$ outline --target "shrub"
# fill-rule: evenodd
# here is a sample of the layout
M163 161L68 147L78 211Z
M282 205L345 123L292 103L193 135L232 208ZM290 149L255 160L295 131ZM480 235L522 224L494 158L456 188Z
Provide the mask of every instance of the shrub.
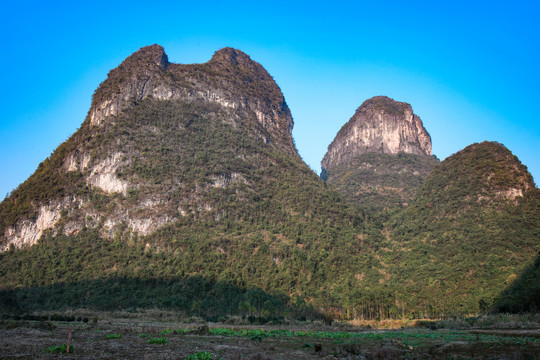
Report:
M66 353L67 351L67 345L65 344L63 344L59 346L53 346L49 347L44 350L45 353ZM74 348L71 344L69 347L69 353L73 353L74 352Z
M167 344L167 339L165 337L161 337L159 338L152 338L147 341L148 344Z
M199 351L199 352L192 354L186 357L185 360L222 360L222 358L220 358L214 357L214 356L211 352L205 351Z

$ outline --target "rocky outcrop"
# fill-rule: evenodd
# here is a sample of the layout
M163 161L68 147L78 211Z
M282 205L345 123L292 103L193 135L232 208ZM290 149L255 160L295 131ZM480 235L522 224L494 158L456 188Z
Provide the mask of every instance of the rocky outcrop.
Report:
M95 92L87 120L92 126L101 126L106 119L129 107L135 106L144 99L149 97L160 100L178 100L191 101L202 100L235 109L241 109L247 113L246 118L254 118L261 127L253 127L254 133L265 142L272 142L289 153L296 154L292 137L293 119L280 89L273 79L261 65L239 50L231 48L225 48L217 51L209 62L202 64L170 64L164 49L157 44L143 48L131 55L115 69L110 72L107 78Z
M126 196L128 188L128 184L127 181L119 179L116 175L116 171L127 162L121 160L124 156L120 153L115 153L114 155L101 161L101 162L97 164L89 171L86 179L86 183L99 188L109 193L120 193Z
M94 94L91 108L88 115L89 122L93 125L101 125L104 120L109 116L118 114L118 112L127 107L136 103L149 96L153 96L157 98L167 98L172 96L171 88L164 79L164 73L168 66L168 59L162 47L158 45L151 45L143 48L131 55L116 68L110 71L106 80L102 82Z
M431 156L431 139L418 116L413 113L411 105L382 96L377 96L365 101L356 111L353 117L342 127L329 147L322 161L321 177L350 200L363 207L382 210L408 206L414 197L417 189L439 160Z
M431 138L417 115L413 113L411 105L403 102L399 102L384 96L376 96L364 102L356 111L352 118L342 127L329 147L322 161L323 174L331 168L347 162L361 154L372 153L397 154L401 152L419 155L431 155Z
M14 226L5 229L3 236L5 240L0 245L0 251L5 251L12 245L18 248L25 246L31 246L36 243L46 230L53 229L56 224L62 219L62 210L68 207L78 206L78 200L72 196L61 198L50 203L39 206L36 212L35 219L23 219Z

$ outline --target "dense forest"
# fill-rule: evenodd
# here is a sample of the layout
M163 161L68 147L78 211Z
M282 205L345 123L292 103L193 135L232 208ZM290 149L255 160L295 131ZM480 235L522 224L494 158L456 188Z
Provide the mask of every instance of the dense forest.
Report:
M364 208L376 211L391 210L408 206L414 198L417 190L431 171L440 162L436 157L425 155L418 155L401 152L395 155L379 153L366 153L359 155L344 163L340 164L325 172L325 180L349 200Z

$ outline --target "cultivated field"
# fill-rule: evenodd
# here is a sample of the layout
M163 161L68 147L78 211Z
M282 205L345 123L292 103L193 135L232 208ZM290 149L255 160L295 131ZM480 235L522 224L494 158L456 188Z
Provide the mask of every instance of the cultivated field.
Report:
M400 329L369 329L346 325L325 326L319 323L300 323L262 326L207 323L195 318L196 322L187 323L175 320L166 314L159 319L144 317L118 317L102 315L82 321L38 321L15 319L5 319L0 322L0 359L7 359L182 359L380 359L540 359L540 329L535 324L524 321L486 322L482 329L464 326L458 330L459 321L450 322L424 323L419 326ZM68 333L72 333L69 341L72 348L69 354L65 354Z

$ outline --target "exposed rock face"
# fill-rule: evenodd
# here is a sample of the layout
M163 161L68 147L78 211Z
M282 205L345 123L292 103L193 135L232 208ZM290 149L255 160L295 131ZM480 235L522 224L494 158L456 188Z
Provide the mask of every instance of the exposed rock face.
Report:
M353 117L342 127L329 147L322 161L321 177L352 201L364 207L382 210L408 205L414 197L416 190L439 160L431 156L431 139L418 116L414 114L409 104L395 101L385 96L377 96L365 101L357 110Z
M34 220L25 219L19 222L14 226L7 229L4 234L5 237L8 241L0 247L0 251L4 251L12 244L17 247L20 247L24 245L30 246L36 243L45 230L52 228L61 218L61 210L65 207L73 204L70 198L63 198L55 201L47 205L40 206L37 212L37 218Z
M322 161L322 169L324 173L333 167L344 163L361 154L372 153L397 154L401 152L420 155L431 155L431 138L417 115L413 113L412 107L407 103L399 102L384 96L377 96L365 101L356 111L352 118L342 127L329 147Z
M163 48L157 44L143 48L128 57L120 66L109 73L108 77L95 92L87 120L93 125L100 126L106 118L134 105L148 97L161 100L175 100L179 99L187 101L202 100L254 114L262 128L258 130L257 135L266 142L275 142L291 153L295 153L292 137L293 119L280 89L265 69L243 52L232 48L225 48L216 52L210 61L204 64L192 64L186 65L169 63Z
M94 166L89 173L87 180L88 184L99 188L109 193L119 193L126 195L128 189L128 185L127 181L119 179L115 174L117 169L123 164L122 157L123 157L121 153L115 153L114 155L102 161Z
M227 169L222 172L214 173L219 166L214 163L199 165L209 167L196 184L188 184L178 178L170 179L166 186L161 183L173 166L181 174L193 168L193 152L181 154L182 146L179 140L193 122L204 121L217 129L224 129L210 124L214 122L223 122L269 146L299 158L292 137L293 120L290 111L278 86L264 68L241 51L230 48L220 49L208 63L186 65L170 63L162 46L152 44L135 52L109 73L107 78L94 93L92 105L81 128L48 159L43 164L32 177L0 205L0 251L5 250L12 244L16 246L33 245L48 229L55 233L74 234L84 227L99 227L103 237L112 237L119 232L130 231L144 236L184 216L192 215L190 208L199 213L216 209L211 200L205 198L209 188L225 188L231 185L248 184L244 174ZM36 189L38 185L50 190L47 195ZM233 164L251 161L244 156ZM159 163L168 170L155 170ZM139 146L141 142L147 142L143 149ZM251 169L247 165L239 169ZM155 158L149 160L150 152Z

